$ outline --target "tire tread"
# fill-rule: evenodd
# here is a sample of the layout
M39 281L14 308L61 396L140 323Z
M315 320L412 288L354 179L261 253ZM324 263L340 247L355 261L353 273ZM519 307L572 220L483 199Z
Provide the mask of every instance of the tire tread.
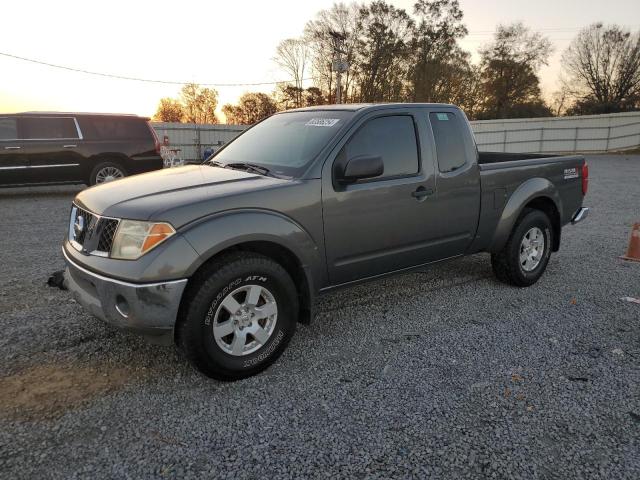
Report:
M546 214L540 210L529 208L524 208L513 226L506 244L500 252L491 254L491 262L493 271L496 277L500 282L520 287L524 287L529 286L537 281L538 277L532 282L523 280L518 274L519 270L519 266L514 261L512 257L514 242L521 240L515 237L519 227L527 217L533 213L539 212L546 216ZM545 245L545 248L551 248L551 245ZM543 273L546 268L546 264L542 271ZM547 221L550 221L547 216Z
M193 278L182 302L176 327L175 338L177 348L192 365L209 377L220 380L237 380L257 373L267 367L259 364L254 368L246 372L236 373L221 369L212 369L210 364L206 362L203 352L199 348L201 343L199 338L194 338L197 334L192 327L192 323L200 320L191 318L193 311L192 306L207 302L211 291L217 283L237 274L237 270L243 268L260 270L261 269L275 270L279 276L279 280L284 282L284 288L289 292L293 306L293 312L298 313L297 292L294 284L287 272L282 266L270 258L260 254L239 251L225 254L198 271ZM286 337L278 348L282 351L288 344L290 337ZM294 325L298 319L294 317Z

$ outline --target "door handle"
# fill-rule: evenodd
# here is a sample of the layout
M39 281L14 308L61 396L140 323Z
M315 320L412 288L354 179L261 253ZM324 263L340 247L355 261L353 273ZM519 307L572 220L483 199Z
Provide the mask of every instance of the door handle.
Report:
M78 146L76 145L64 145L63 148L75 148Z
M427 197L433 194L433 190L431 189L427 189L421 186L411 193L411 196L417 199L418 200L423 200Z
M21 149L21 147L19 146L7 146L3 148L6 150L14 150Z

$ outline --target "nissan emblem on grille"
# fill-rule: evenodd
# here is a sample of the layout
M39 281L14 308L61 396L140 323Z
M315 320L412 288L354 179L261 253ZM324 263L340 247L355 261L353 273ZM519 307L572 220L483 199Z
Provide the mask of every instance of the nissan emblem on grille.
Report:
M112 246L114 237L119 224L119 219L104 217L100 216L76 206L72 208L72 216L69 228L69 237L75 249L86 254L104 256L108 256Z
M80 235L84 230L85 224L84 217L80 215L78 215L74 224L74 231L75 237L79 237Z

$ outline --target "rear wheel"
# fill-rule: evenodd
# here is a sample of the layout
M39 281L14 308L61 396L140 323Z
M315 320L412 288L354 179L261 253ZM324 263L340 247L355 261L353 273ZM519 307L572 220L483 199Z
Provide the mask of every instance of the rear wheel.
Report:
M193 279L193 285L187 293L176 333L178 346L193 365L207 376L221 380L236 380L256 374L271 365L282 353L295 332L298 308L297 292L294 283L284 268L269 258L256 254L235 254L223 258L206 268Z
M493 270L498 280L515 286L524 287L534 284L542 275L546 269L551 254L553 229L548 216L541 210L525 209L517 221L505 246L499 253L493 254L491 258Z
M93 185L105 183L123 178L128 175L127 174L126 170L119 164L112 162L103 162L95 166L90 175L89 184Z

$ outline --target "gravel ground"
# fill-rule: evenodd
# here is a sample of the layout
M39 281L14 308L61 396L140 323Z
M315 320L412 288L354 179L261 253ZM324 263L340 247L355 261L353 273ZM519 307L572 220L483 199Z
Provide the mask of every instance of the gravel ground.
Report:
M315 323L300 327L288 350L275 365L261 375L236 383L217 383L196 373L170 348L150 345L136 337L116 331L87 315L68 293L45 286L48 274L63 267L60 248L75 187L0 191L0 226L2 277L0 281L0 476L4 478L184 478L201 477L254 478L324 477L537 478L640 478L640 305L620 300L623 296L640 297L640 265L616 258L625 251L632 221L640 221L640 156L590 157L591 183L586 203L593 208L587 222L564 230L562 251L553 255L547 272L535 286L527 289L510 288L493 280L488 255L476 255L428 270L371 283L322 297Z

